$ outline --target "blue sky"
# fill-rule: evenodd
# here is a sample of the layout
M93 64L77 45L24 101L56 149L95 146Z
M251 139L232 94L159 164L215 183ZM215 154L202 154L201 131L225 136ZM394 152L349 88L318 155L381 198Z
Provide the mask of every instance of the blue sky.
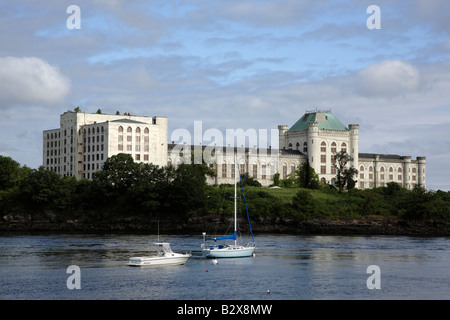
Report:
M360 123L360 152L384 153L427 157L427 186L432 189L450 190L450 171L447 164L450 156L450 2L444 0L366 1L233 0L221 1L182 0L172 1L123 1L119 0L71 1L50 0L42 1L17 0L0 2L0 107L3 116L0 120L0 154L10 156L21 163L35 168L42 164L42 130L59 127L59 115L76 106L87 112L95 112L99 107L104 113L129 112L139 115L160 115L169 117L169 136L178 128L192 129L194 121L203 121L203 128L234 129L275 129L280 124L293 125L307 110L317 108L330 109L345 124ZM73 3L81 9L80 29L69 30L65 24L70 15L65 11ZM365 24L370 15L366 11L371 4L380 7L381 29L369 30Z

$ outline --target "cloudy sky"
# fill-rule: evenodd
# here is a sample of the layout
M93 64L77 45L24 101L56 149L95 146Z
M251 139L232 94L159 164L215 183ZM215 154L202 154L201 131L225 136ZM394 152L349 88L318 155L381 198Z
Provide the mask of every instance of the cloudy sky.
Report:
M360 152L384 153L427 157L427 188L450 190L450 2L446 0L410 0L406 1L370 0L335 1L265 0L175 0L145 1L99 0L95 1L31 0L0 1L0 138L0 154L10 156L21 164L36 168L42 164L42 131L59 127L59 115L79 105L84 112L96 112L99 107L103 113L128 112L138 115L159 115L169 117L169 136L179 128L192 129L194 121L202 121L203 129L276 129L279 124L293 125L308 109L330 109L345 124L356 123L360 125ZM367 28L367 19L371 24L373 11L367 12L368 7L374 4L380 8L380 29ZM80 8L80 20L73 20L73 11L66 12L73 3ZM81 28L68 28L68 19L71 27L78 21Z

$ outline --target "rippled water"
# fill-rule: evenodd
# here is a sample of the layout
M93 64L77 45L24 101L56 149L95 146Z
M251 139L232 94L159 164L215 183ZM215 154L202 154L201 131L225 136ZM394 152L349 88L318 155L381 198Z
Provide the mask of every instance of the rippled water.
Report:
M133 268L126 265L129 257L145 254L149 243L156 241L156 237L143 235L121 234L96 235L88 234L48 234L30 235L9 234L0 236L0 299L114 299L213 300L226 299L238 300L347 299L450 299L450 238L428 238L373 236L304 236L282 235L255 235L257 245L256 256L251 258L221 259L217 265L213 265L210 260L194 256L181 266L172 266ZM163 235L160 240L170 242L174 251L198 251L202 242L202 236L179 236ZM367 289L367 279L372 275L366 272L369 265L377 265L380 269L380 289ZM70 265L79 265L81 289L68 289L66 281L72 275L66 271Z

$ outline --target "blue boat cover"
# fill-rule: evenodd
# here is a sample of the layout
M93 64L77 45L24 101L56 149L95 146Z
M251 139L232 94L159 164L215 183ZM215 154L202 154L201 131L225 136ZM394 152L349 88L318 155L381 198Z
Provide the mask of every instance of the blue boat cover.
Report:
M236 240L237 236L237 234L235 230L234 233L228 236L221 237L217 238L210 238L205 240L213 240L215 241L220 240L224 240L229 239Z

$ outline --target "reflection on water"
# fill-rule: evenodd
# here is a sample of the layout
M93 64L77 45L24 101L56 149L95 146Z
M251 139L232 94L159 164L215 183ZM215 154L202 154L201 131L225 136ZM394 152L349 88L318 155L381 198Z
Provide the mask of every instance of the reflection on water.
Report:
M130 256L145 255L150 243L158 241L156 237L140 235L114 235L58 234L26 235L10 234L0 236L0 299L255 299L448 299L450 291L450 243L448 238L422 238L375 236L322 236L256 235L257 249L253 258L223 259L216 265L198 255L202 240L201 236L164 236L159 240L171 242L173 251L194 251L194 256L181 266L131 268L126 265ZM68 290L66 284L67 276L66 270L69 265L78 265L81 270L81 290ZM381 272L381 290L369 290L366 285L367 276L366 270L369 265L379 265ZM267 289L272 293L268 297Z

